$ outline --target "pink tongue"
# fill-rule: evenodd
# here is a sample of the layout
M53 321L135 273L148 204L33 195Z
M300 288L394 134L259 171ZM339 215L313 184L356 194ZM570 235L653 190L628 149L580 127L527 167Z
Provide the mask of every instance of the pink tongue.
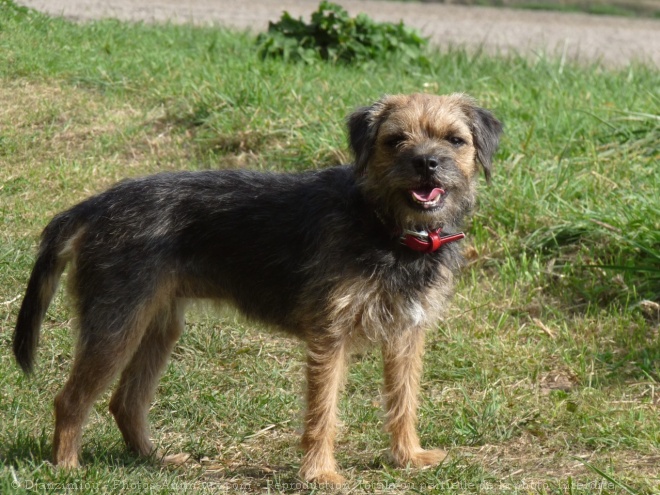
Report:
M425 189L419 189L411 191L413 196L419 201L423 202L427 202L435 200L439 195L444 194L444 190L440 188L435 188L431 190Z

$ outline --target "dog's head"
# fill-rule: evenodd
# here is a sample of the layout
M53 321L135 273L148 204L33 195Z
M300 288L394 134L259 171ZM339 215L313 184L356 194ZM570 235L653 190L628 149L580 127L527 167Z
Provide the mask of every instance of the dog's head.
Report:
M349 141L355 156L355 171L365 195L381 214L401 228L432 228L459 224L462 217L474 206L476 185L480 165L489 181L492 167L492 158L498 146L502 125L490 112L477 106L472 98L459 94L440 96L421 94L387 96L368 107L360 108L348 117Z

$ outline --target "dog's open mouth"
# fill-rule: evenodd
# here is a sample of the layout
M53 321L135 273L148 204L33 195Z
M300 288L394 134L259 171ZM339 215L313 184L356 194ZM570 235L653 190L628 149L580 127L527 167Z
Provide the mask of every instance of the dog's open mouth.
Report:
M441 203L445 194L445 190L439 187L432 187L421 187L410 190L410 196L413 202L425 209L432 209L440 206Z

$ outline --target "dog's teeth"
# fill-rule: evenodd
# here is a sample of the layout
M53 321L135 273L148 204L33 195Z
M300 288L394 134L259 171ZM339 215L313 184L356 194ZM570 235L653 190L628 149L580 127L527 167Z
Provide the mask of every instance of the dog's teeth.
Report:
M436 204L440 201L440 197L430 201L423 201L416 199L418 198L413 198L413 199L417 204L424 205L432 205Z

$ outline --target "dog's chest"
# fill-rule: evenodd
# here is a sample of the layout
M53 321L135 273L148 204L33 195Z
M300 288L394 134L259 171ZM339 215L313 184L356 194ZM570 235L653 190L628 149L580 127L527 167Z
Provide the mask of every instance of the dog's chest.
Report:
M360 276L345 279L336 285L327 301L328 326L335 332L344 333L352 338L377 342L381 342L412 328L430 327L438 320L451 294L453 287L453 277L451 271L444 267L439 267L440 273L433 283L416 287L398 287L385 280L375 276L370 277Z

